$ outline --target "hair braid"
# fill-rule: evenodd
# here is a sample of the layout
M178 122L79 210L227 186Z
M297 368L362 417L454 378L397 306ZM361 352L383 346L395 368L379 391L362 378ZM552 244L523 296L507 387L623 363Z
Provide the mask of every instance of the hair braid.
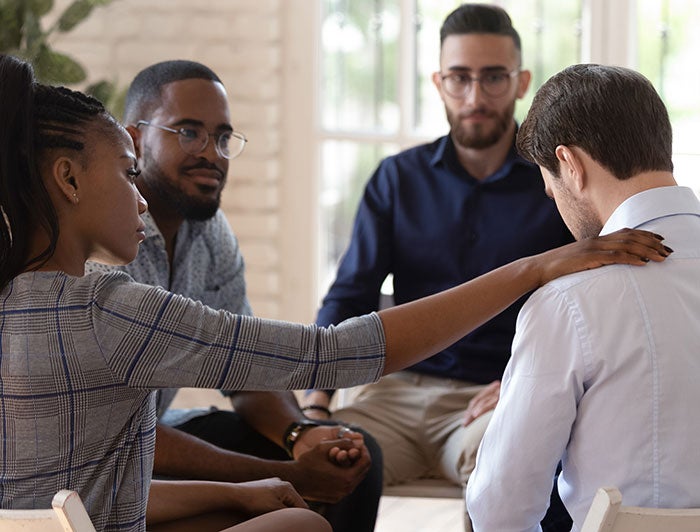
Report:
M100 116L112 123L116 122L97 99L66 88L43 85L36 82L31 65L12 56L0 55L0 207L4 222L0 224L0 289L21 272L38 268L53 256L58 242L59 230L57 214L39 171L39 160L46 155L46 150L59 149L81 151L85 149L85 125ZM29 244L36 229L42 229L48 237L49 242L46 248L34 256L30 256Z

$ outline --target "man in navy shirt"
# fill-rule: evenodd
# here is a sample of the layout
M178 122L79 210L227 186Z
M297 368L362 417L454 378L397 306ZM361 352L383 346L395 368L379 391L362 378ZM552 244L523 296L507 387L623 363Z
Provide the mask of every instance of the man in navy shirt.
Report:
M393 274L395 303L403 303L452 287L516 259L573 241L551 200L546 197L538 168L517 155L514 144L517 127L514 118L515 101L524 96L530 81L530 72L521 68L520 39L506 12L492 5L464 4L447 17L441 29L440 71L433 74L433 81L445 105L450 134L435 141L384 159L368 183L356 216L351 242L316 319L319 325L327 325L378 309L381 285L388 274ZM479 444L498 397L501 377L508 360L520 301L452 346L424 362L363 388L352 405L334 413L334 418L361 425L378 440L383 449L385 485L398 484L421 477L438 476L463 485L471 473ZM314 390L306 396L306 414L322 417L330 394Z

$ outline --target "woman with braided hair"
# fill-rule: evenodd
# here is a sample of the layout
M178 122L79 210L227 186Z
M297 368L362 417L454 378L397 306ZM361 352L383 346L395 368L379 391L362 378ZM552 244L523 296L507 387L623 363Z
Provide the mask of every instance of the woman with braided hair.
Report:
M37 84L30 65L11 56L0 56L0 205L5 223L0 223L0 441L0 505L5 508L45 507L58 490L66 488L78 491L97 529L145 530L180 526L209 531L236 523L234 530L330 530L322 518L303 508L304 502L284 483L272 484L231 487L225 500L210 495L206 483L153 484L148 502L153 455L155 416L151 390L163 387L195 387L237 390L274 390L345 387L378 379L383 374L411 365L452 343L526 293L560 275L615 262L641 265L649 260L660 261L668 254L657 235L631 230L584 241L512 263L461 286L413 303L353 319L328 329L233 315L134 281L123 273L83 275L87 258L119 265L133 260L144 237L140 216L148 207L133 183L138 172L132 139L99 102L76 91ZM236 515L236 497L256 498L259 517Z

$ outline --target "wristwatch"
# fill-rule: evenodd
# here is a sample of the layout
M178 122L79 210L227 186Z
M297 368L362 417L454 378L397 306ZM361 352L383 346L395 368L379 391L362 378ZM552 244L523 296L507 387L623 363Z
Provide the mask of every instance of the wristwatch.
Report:
M286 429L283 436L283 444L289 456L293 458L293 448L299 438L304 431L310 428L320 426L322 425L322 423L309 419L303 419L292 422Z

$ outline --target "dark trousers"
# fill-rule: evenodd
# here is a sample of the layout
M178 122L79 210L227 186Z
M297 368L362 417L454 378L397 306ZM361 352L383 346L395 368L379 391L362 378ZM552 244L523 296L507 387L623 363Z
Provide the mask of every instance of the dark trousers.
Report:
M550 506L541 523L543 532L570 532L573 522L559 495L557 487L558 471L554 481L553 489L550 498Z
M374 530L379 502L382 491L382 456L380 446L367 432L357 429L364 437L364 441L370 453L372 460L371 468L363 480L352 493L336 504L322 504L310 503L310 506L321 513L332 525L334 532L370 532ZM224 411L217 411L188 421L176 428L225 449L266 459L277 460L290 460L289 456L283 449L254 430L236 412Z

